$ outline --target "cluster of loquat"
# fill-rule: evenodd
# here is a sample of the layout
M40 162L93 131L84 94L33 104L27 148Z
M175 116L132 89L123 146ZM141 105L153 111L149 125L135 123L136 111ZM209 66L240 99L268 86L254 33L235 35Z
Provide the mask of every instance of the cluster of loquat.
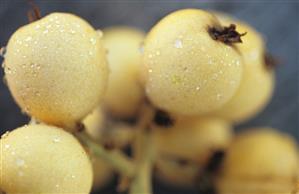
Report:
M6 47L3 66L8 87L13 97L24 113L32 118L29 124L6 133L0 138L0 190L8 194L23 193L80 193L85 194L102 187L110 181L115 173L119 174L118 191L129 190L130 194L152 194L151 180L153 175L166 184L183 187L196 187L201 193L236 194L289 194L294 193L298 184L299 159L297 145L293 138L267 127L256 127L237 134L233 134L233 126L252 118L266 106L272 95L274 87L274 68L266 59L267 53L262 35L246 23L223 13L205 11L197 9L186 9L173 12L161 20L146 34L138 29L122 26L111 27L103 30L96 30L84 20L74 15L66 13L52 13L20 28L12 35ZM127 147L132 147L132 158L122 151Z

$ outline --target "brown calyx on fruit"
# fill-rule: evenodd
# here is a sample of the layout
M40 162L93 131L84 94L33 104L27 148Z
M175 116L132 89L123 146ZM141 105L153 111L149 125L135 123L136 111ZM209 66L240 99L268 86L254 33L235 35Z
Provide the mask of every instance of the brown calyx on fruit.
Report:
M224 28L220 29L214 27L210 27L208 31L211 37L215 40L220 41L226 44L238 43L242 43L241 37L245 35L248 32L240 33L236 31L236 26L235 24L231 24L227 27L222 27Z
M169 127L173 126L174 122L174 121L167 112L157 109L159 110L156 110L153 120L156 125L164 127Z
M276 57L275 57L269 53L265 53L264 56L265 65L267 69L271 70L277 67L279 63Z
M32 7L30 8L32 9L28 10L27 15L29 22L30 23L31 23L40 19L41 19L41 13L39 8L32 0L28 0L28 4Z

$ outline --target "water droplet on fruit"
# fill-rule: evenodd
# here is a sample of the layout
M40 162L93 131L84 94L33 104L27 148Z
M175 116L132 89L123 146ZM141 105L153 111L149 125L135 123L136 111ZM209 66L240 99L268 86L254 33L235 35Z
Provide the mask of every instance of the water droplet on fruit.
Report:
M9 149L10 147L10 145L8 144L6 144L4 145L5 149Z
M55 143L58 143L62 140L58 137L54 137L52 141Z
M70 177L74 179L75 177L75 175L73 175Z
M6 47L2 47L0 50L0 56L4 58L5 58L6 51L7 51Z
M145 53L144 52L144 44L143 43L141 44L140 45L138 49L141 54Z
M103 32L101 30L97 30L98 35L101 39L103 36Z
M19 171L18 174L18 176L22 177L23 175L24 177L24 172L23 171Z
M48 29L47 29L43 31L44 34L48 33Z
M6 131L1 137L2 139L7 138L10 132L8 131Z
M223 97L222 96L221 94L217 94L216 98L217 96L217 100L219 100Z
M29 36L24 40L28 42L29 41L33 39L31 38L33 37Z
M17 160L16 158L16 164L19 168L20 167L24 166L25 162L23 159L18 158Z
M153 73L151 72L154 70L150 69L148 71L149 73Z
M95 45L96 43L96 39L94 38L90 38L90 40L91 44Z
M196 90L199 91L200 89L199 85L198 87L197 85Z
M178 39L174 41L176 42L174 44L175 48L182 48L183 46L182 41Z

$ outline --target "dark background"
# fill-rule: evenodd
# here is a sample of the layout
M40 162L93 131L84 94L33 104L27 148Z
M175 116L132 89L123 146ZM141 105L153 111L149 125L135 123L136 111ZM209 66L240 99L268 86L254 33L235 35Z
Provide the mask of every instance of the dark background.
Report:
M252 25L259 31L264 34L267 41L268 50L281 61L281 65L276 69L276 87L274 95L270 103L265 110L254 119L237 127L238 129L250 126L270 126L281 130L292 135L299 141L299 117L298 113L299 109L299 73L298 68L299 60L299 1L261 1L254 0L249 3L244 1L193 1L189 0L179 1L147 1L127 0L123 1L67 0L35 0L41 11L42 15L57 11L64 12L70 12L79 15L88 21L96 28L101 28L113 25L126 25L138 27L147 31L162 17L175 10L185 8L197 8L218 10L229 13L247 22ZM26 0L0 0L0 47L5 46L12 33L19 27L28 23L26 14L29 8ZM21 114L20 110L14 102L5 84L1 80L0 85L0 134L7 130L13 129L24 124L28 121L27 117ZM159 184L155 182L154 191L158 194L170 193L185 194L192 194L197 192L191 190L171 189L163 185ZM114 184L107 187L103 193L112 194L114 191ZM3 78L3 69L0 69L0 77Z

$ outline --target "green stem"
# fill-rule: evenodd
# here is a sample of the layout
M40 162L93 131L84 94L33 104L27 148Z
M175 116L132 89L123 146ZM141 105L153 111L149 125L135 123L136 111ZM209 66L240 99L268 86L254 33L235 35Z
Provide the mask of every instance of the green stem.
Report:
M101 158L111 165L118 171L122 174L128 177L134 177L135 173L135 168L133 162L124 154L120 151L116 149L114 150L109 150L105 149L102 145L95 143L84 131L82 132L76 134L76 135L82 143L86 145L91 151L94 155Z
M136 174L130 185L130 194L151 194L152 192L151 184L152 174L153 161L154 157L154 152L152 139L152 135L148 128L153 117L154 113L153 108L148 106L149 107L145 107L141 115L141 119L137 125L135 140L133 145L134 153L134 157L137 167Z

